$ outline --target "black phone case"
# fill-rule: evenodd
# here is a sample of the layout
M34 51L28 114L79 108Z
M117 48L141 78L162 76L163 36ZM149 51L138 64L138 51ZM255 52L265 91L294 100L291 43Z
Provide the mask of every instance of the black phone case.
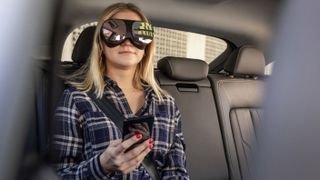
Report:
M127 119L123 124L123 141L133 136L138 133L142 134L142 138L136 143L126 150L126 152L132 149L138 145L151 137L152 133L152 129L154 121L154 117L152 116L141 116L143 117L133 118Z

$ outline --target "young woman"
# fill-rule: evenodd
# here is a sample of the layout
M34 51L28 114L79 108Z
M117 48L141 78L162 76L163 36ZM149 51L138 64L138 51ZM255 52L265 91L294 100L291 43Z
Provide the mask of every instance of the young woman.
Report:
M152 56L154 48L152 25L148 21L139 8L132 4L118 3L108 7L104 12L96 28L93 46L88 62L82 69L73 76L69 82L72 87L65 90L55 114L56 128L53 140L57 172L62 179L151 179L149 173L141 163L148 153L153 158L159 175L163 179L189 179L186 167L186 157L181 126L180 113L173 98L159 87L154 78ZM116 108L127 119L137 117L152 116L154 120L151 137L131 149L127 149L142 138L140 131L135 131L134 135L122 141L122 132L88 95L89 91L93 92L98 99L105 98L112 102ZM82 77L81 81L72 80Z

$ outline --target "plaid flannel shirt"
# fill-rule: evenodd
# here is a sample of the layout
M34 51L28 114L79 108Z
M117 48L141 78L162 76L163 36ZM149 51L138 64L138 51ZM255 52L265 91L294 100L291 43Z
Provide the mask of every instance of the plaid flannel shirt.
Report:
M77 90L72 87L65 90L56 110L55 115L55 120L56 126L53 138L53 146L55 157L55 161L54 165L56 168L59 176L63 179L140 179L152 179L142 165L130 173L126 175L116 172L110 177L104 173L99 160L99 156L108 146L111 141L122 138L122 133L116 126L88 96L86 93ZM186 168L186 162L185 149L181 127L180 113L173 98L164 98L164 102L160 102L150 86L144 85L145 102L142 108L135 114L132 112L124 94L119 87L116 82L110 79L106 75L105 80L106 84L103 98L107 98L112 101L117 109L127 118L138 116L151 115L155 117L152 134L154 141L154 147L150 154L155 161L162 179L189 179Z

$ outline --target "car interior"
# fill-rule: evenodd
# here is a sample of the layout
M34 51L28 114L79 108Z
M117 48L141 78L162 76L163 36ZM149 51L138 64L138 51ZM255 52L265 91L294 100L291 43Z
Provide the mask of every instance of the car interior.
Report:
M209 63L201 59L169 55L156 60L155 77L160 86L174 97L181 112L182 128L186 145L187 163L187 169L191 179L200 180L243 180L256 178L256 172L254 154L255 146L260 143L259 138L261 127L264 123L265 102L268 97L270 88L266 88L267 82L273 75L266 74L266 66L273 62L270 52L275 25L278 21L279 12L282 8L283 2L274 0L264 1L203 0L197 1L168 0L162 1L149 0L131 1L138 5L147 15L155 26L203 34L220 38L227 43L227 47L222 53ZM63 91L67 86L64 81L64 77L71 74L77 70L86 62L91 50L95 25L91 25L85 28L74 42L70 61L64 61L61 57L65 41L70 33L76 28L84 24L96 21L103 9L109 5L120 1L114 0L109 1L95 0L91 1L79 0L71 0L58 2L55 7L52 35L39 43L44 50L39 54L35 54L33 59L35 66L33 74L34 93L33 108L25 137L21 162L17 167L19 173L12 175L13 179L40 179L44 177L53 179L57 178L49 164L50 154L49 142L53 123L53 116L55 107Z
M251 145L255 139L255 129L261 117L264 91L263 81L265 65L265 59L262 51L247 43L236 46L232 43L227 51L221 55L221 63L211 66L203 60L182 57L166 56L159 60L155 69L156 78L160 86L174 97L181 112L183 131L185 138L187 150L186 150L188 162L187 166L191 179L246 179L250 171L249 166ZM62 74L69 75L83 65L86 61L89 55L91 48L95 26L90 26L82 31L74 46L72 53L72 61L62 61L57 64ZM40 151L44 150L49 133L43 130L50 126L42 120L44 114L50 114L48 109L44 109L46 102L40 102L39 105L38 115L36 123L39 130L39 134L35 134L31 141L37 138L40 143L36 143ZM56 96L54 102L58 99L65 87L63 81L59 73L52 73L43 69L43 73L40 77L44 78L41 86L39 89L39 94L43 94L42 100L48 100L47 83L49 77L56 78L55 92ZM49 61L43 66L50 67ZM212 73L213 70L218 73ZM60 85L60 89L56 88Z

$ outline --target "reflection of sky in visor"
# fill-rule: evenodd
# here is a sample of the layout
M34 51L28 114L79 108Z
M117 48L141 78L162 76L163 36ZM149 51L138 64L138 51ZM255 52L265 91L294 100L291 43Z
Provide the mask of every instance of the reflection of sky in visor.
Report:
M104 36L109 37L112 35L112 31L111 31L107 29L103 29L103 32Z
M115 38L116 41L120 41L120 40L124 39L124 36L118 35L116 35Z
M152 39L146 39L142 37L139 37L139 41L143 43L147 44L151 43Z

